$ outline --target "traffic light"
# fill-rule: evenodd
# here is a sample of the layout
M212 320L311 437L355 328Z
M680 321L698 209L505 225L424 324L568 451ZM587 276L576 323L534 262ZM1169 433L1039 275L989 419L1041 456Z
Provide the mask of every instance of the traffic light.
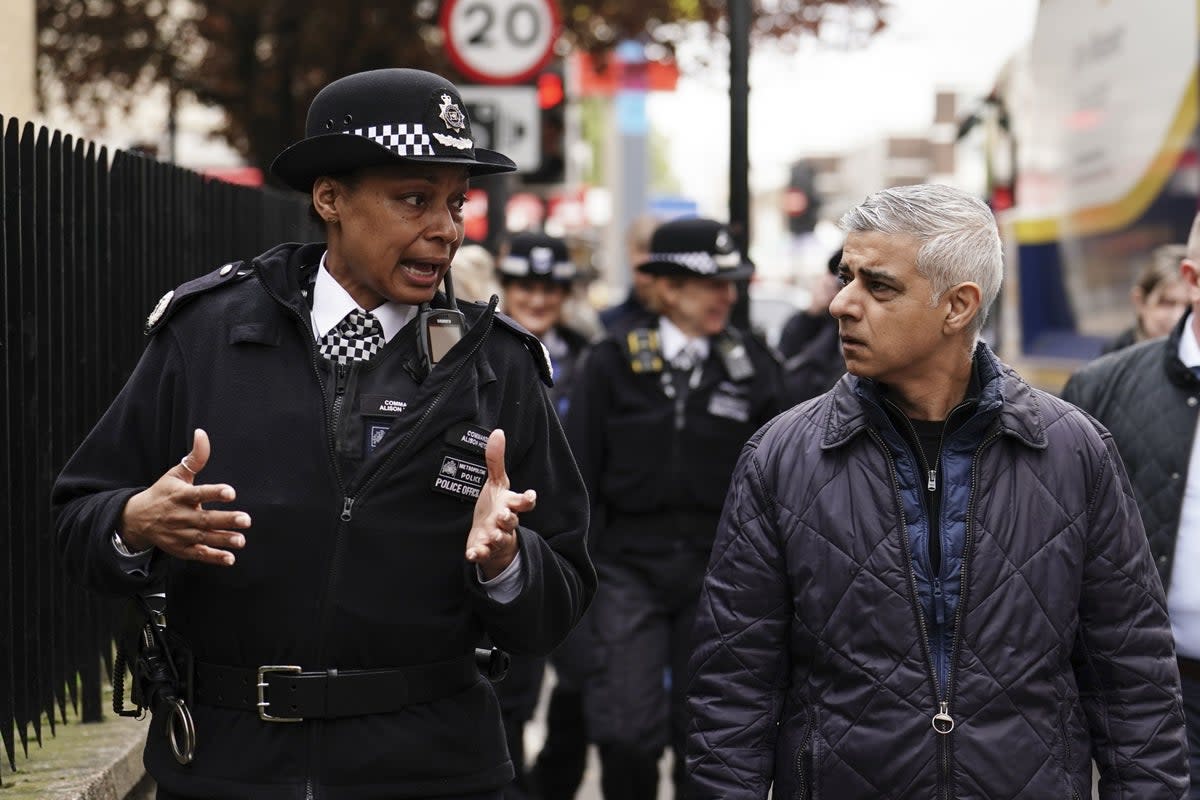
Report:
M540 115L541 157L538 169L523 176L524 184L555 184L565 182L565 154L566 98L562 60L557 60L536 76L534 84L536 89Z
M812 166L808 162L800 161L791 165L789 182L784 192L783 204L789 232L796 235L812 232L818 220L820 202L815 189L815 175Z

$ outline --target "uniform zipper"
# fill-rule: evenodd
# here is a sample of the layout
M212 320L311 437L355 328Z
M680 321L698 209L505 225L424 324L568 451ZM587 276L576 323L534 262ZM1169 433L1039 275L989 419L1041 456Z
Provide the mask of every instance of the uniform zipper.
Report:
M467 364L471 363L489 334L495 317L489 317L485 329L472 348L456 366L450 376L428 404L415 424L381 463L370 473L353 494L348 493L344 496L340 519L343 524L338 525L334 545L334 556L325 593L326 599L336 585L341 563L341 542L349 523L352 519L353 507L357 500L362 497L399 454L403 451L416 434L421 430L449 390L456 384L459 376ZM318 641L322 644L318 654L320 661L324 656L323 647L326 640L332 612L331 605L328 601L323 604Z
M338 489L343 492L343 506L339 518L343 524L338 525L335 537L334 562L331 566L323 606L322 623L319 629L319 644L318 661L323 660L323 649L330 617L328 597L335 583L340 561L337 555L346 524L352 520L352 511L355 501L374 481L377 475L384 471L396 455L422 427L449 387L454 384L465 365L471 361L490 332L494 317L489 316L486 328L467 356L456 368L441 390L437 393L415 425L387 458L367 479L360 487L356 496L346 494L336 454L335 423L340 414L347 370L338 370L332 413L325 410L328 453ZM280 297L256 270L260 285L273 300L293 314L308 333L312 348L311 366L324 398L325 382L321 374L314 335L303 315ZM305 780L305 800L316 800L317 796L311 775ZM316 741L319 725L311 725L310 746L312 752L319 752Z

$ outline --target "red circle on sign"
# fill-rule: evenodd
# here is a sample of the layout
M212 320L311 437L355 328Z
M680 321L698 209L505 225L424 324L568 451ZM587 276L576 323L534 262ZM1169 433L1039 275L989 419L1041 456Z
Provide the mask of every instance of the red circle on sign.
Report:
M472 81L498 85L524 83L536 76L552 58L561 26L561 21L556 0L527 0L527 4L542 9L549 21L550 31L543 52L536 56L531 66L512 74L489 73L484 59L475 60L461 49L456 41L455 32L452 28L455 12L458 6L466 2L480 3L482 0L444 0L438 22L443 33L446 53L457 70Z

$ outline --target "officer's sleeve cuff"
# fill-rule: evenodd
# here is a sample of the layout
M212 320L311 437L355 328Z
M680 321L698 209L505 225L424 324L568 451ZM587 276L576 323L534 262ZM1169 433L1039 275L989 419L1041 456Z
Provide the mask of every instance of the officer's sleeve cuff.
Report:
M154 546L138 551L130 551L120 536L119 532L114 531L112 540L114 548L120 557L119 561L123 570L128 576L147 577L150 572L150 564L154 551Z
M480 568L476 564L476 576L488 597L497 603L506 604L515 599L520 592L524 570L520 551L518 551L513 560L501 573L491 580L485 580Z

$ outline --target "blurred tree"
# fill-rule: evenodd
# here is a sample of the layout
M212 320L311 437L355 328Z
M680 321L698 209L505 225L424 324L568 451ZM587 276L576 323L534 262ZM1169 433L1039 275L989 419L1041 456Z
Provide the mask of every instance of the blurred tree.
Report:
M319 88L336 77L360 70L400 65L431 69L456 78L443 52L436 0L152 0L37 0L39 93L42 105L61 103L99 129L109 108L127 109L153 89L165 86L171 103L184 96L225 110L227 120L220 134L253 165L265 167L279 150L301 136L308 103ZM564 28L558 49L605 53L621 39L634 38L657 44L666 59L686 36L723 37L724 1L708 0L559 0ZM788 42L835 26L873 33L883 27L885 0L755 0L755 36Z

